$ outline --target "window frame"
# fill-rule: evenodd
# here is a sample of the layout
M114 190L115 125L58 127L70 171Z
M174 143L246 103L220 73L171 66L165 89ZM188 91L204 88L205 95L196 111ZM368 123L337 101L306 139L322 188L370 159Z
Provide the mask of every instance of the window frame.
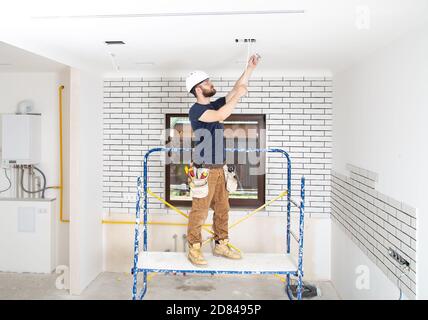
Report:
M231 208L257 208L265 204L266 193L265 189L266 173L257 176L257 199L236 199L230 198L229 203ZM259 138L259 143L258 148L261 148L260 144L265 145L266 141L260 141L260 129L266 130L266 114L232 114L225 121L258 121L258 128L257 130ZM171 200L170 195L170 165L166 161L165 168L165 200L174 206L187 207L192 207L192 200ZM165 119L165 129L170 129L171 118L178 117L188 117L188 113L167 113ZM165 145L169 144L168 136ZM263 152L265 158L267 153ZM266 157L265 162L266 164Z

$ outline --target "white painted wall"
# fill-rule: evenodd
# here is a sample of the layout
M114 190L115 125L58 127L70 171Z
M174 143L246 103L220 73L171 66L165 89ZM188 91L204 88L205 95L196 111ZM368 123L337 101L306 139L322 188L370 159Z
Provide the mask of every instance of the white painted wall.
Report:
M71 68L70 80L70 165L69 170L70 180L70 293L79 295L87 286L102 270L102 180L102 80L100 76Z
M58 104L58 87L62 84L66 85L67 75L67 69L61 72L33 73L20 72L8 73L0 73L0 113L15 113L17 105L20 101L27 99L33 100L36 112L42 113L42 123L41 162L39 166L46 176L48 186L59 185L59 135ZM63 264L68 265L69 261L68 240L68 225L59 222L59 190L48 189L45 193L46 198L56 198L56 210L55 214L56 222L56 240L57 242L56 265ZM2 169L0 176L0 190L8 185ZM15 196L8 191L0 195L2 197Z
M417 256L418 266L417 291L418 299L428 299L428 275L422 271L428 269L428 223L426 195L426 182L428 178L428 168L425 161L428 156L428 145L426 141L428 130L426 125L428 97L428 26L426 25L417 30L409 33L384 48L365 58L352 67L334 76L333 111L333 169L346 175L345 164L351 163L379 174L379 180L375 189L398 200L403 201L418 209L417 224ZM391 291L391 283L385 278L373 285L370 291L358 293L346 287L345 281L353 278L360 250L353 246L343 246L344 238L333 226L332 241L332 279L342 298L348 299L367 298L388 299L392 295L398 297L398 289ZM372 278L380 271L362 257L359 262L370 266Z
M384 299L397 300L399 297L399 292L396 285L388 279L386 275L377 267L349 237L334 220L331 227L332 247L331 253L332 259L331 271L333 284L341 299L364 300L373 300ZM366 289L365 285L369 286Z
M306 280L330 280L330 226L329 205L330 185L322 186L320 182L329 182L331 162L331 127L330 82L322 84L326 74L317 75L322 78L311 79L311 73L292 74L285 72L278 78L257 69L250 81L249 98L244 98L234 113L267 113L268 146L283 148L291 154L293 171L293 195L297 196L300 185L299 176L303 174L307 177L304 263ZM105 220L135 221L135 202L121 200L126 195L135 195L135 172L141 172L141 161L146 150L161 143L159 136L164 125L163 113L188 113L188 108L195 100L183 90L184 81L179 78L169 78L159 73L155 79L127 78L121 73L105 80L105 126L104 139L106 147L104 167L105 174L104 197ZM231 241L244 252L285 252L285 219L286 201L278 201L231 231ZM134 230L132 225L104 224L104 267L105 271L129 272L133 261ZM149 226L149 250L157 251L174 250L174 234L178 235L178 250L183 251L182 235L186 233L186 227L164 226ZM149 220L154 221L187 223L184 219L155 200L150 199ZM267 187L267 200L278 194L282 181L271 176L278 164L268 162ZM150 167L160 166L160 170L152 173L156 183L150 188L164 198L163 166L157 163ZM218 89L218 96L225 94L239 77L240 73L228 79L215 79L214 83ZM142 148L143 152L131 157L127 153L121 154L123 147L137 141L136 150ZM230 213L230 222L235 221L252 210L233 209ZM324 139L315 152L310 144L317 138ZM138 117L142 117L141 123L128 128L128 120L139 122ZM310 131L316 131L309 142ZM320 151L323 163L318 164ZM328 87L325 91L318 87L324 85ZM179 208L189 214L189 208ZM207 218L206 223L211 223L213 219ZM297 221L293 227L297 232ZM288 114L286 109L293 109ZM292 142L287 140L292 135ZM316 125L317 115L320 119ZM309 162L316 165L310 167Z

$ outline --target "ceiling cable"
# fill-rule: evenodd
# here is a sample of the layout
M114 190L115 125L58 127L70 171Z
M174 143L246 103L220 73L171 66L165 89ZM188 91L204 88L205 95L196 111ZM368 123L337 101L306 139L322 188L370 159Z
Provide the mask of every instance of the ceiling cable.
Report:
M247 44L247 56L245 70L247 69L249 61L250 53L250 49L251 43L250 40Z
M112 64L116 72L119 72L120 69L115 59L115 54L114 54L110 52L107 54L109 54L111 61Z

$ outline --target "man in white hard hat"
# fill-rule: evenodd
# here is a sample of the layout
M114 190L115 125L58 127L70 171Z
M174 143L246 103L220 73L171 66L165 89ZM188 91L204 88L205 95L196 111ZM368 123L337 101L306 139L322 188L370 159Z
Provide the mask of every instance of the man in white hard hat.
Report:
M193 162L194 172L202 168L209 171L206 185L202 185L203 181L196 180L191 184L192 206L189 218L187 237L189 247L188 258L194 265L199 266L208 265L201 251L202 244L201 229L208 215L208 211L210 207L214 210L213 223L215 246L213 253L216 256L220 256L232 259L241 259L240 253L231 249L229 245L228 230L229 196L229 192L226 187L227 166L225 168L225 153L223 145L223 133L224 127L221 122L230 116L240 99L247 94L248 80L258 63L260 56L254 54L249 60L247 68L235 84L232 90L224 97L211 101L211 97L216 94L216 90L208 75L202 71L194 71L186 78L186 89L196 97L197 101L191 107L189 111L189 119L196 138L195 149L203 152L193 152ZM195 182L201 182L198 186Z

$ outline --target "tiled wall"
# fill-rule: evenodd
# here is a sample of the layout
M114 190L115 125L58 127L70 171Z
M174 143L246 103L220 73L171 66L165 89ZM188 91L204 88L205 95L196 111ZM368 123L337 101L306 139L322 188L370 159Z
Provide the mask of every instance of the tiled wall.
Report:
M285 149L291 155L294 196L298 195L300 175L305 175L307 184L307 214L324 215L329 216L330 208L331 133L332 118L331 97L331 79L323 77L282 77L278 78L252 78L249 83L249 95L242 99L234 113L259 114L266 114L267 136L266 147L276 147ZM160 136L165 126L165 113L188 113L188 109L195 101L194 97L185 92L185 78L111 78L104 81L104 178L103 201L105 212L124 213L134 213L135 205L132 198L135 194L136 177L142 174L142 164L144 153L150 148L161 145ZM276 154L269 154L267 158L266 191L266 201L273 198L286 188L286 162ZM164 198L164 168L159 155L152 155L150 163L150 188ZM224 96L232 87L237 79L223 78L212 78L218 92L216 97ZM262 215L273 215L286 213L286 203L283 199L270 205ZM151 213L168 213L169 211L160 203L151 200L149 206Z
M351 176L348 177L333 171L332 176L332 194L331 205L333 221L339 224L348 235L379 268L396 284L399 276L402 274L402 270L397 262L388 255L388 249L393 248L410 263L410 272L406 272L401 277L400 286L408 298L415 298L416 292L416 209L406 204L391 198L375 190L375 183L378 178L376 173L348 164Z

